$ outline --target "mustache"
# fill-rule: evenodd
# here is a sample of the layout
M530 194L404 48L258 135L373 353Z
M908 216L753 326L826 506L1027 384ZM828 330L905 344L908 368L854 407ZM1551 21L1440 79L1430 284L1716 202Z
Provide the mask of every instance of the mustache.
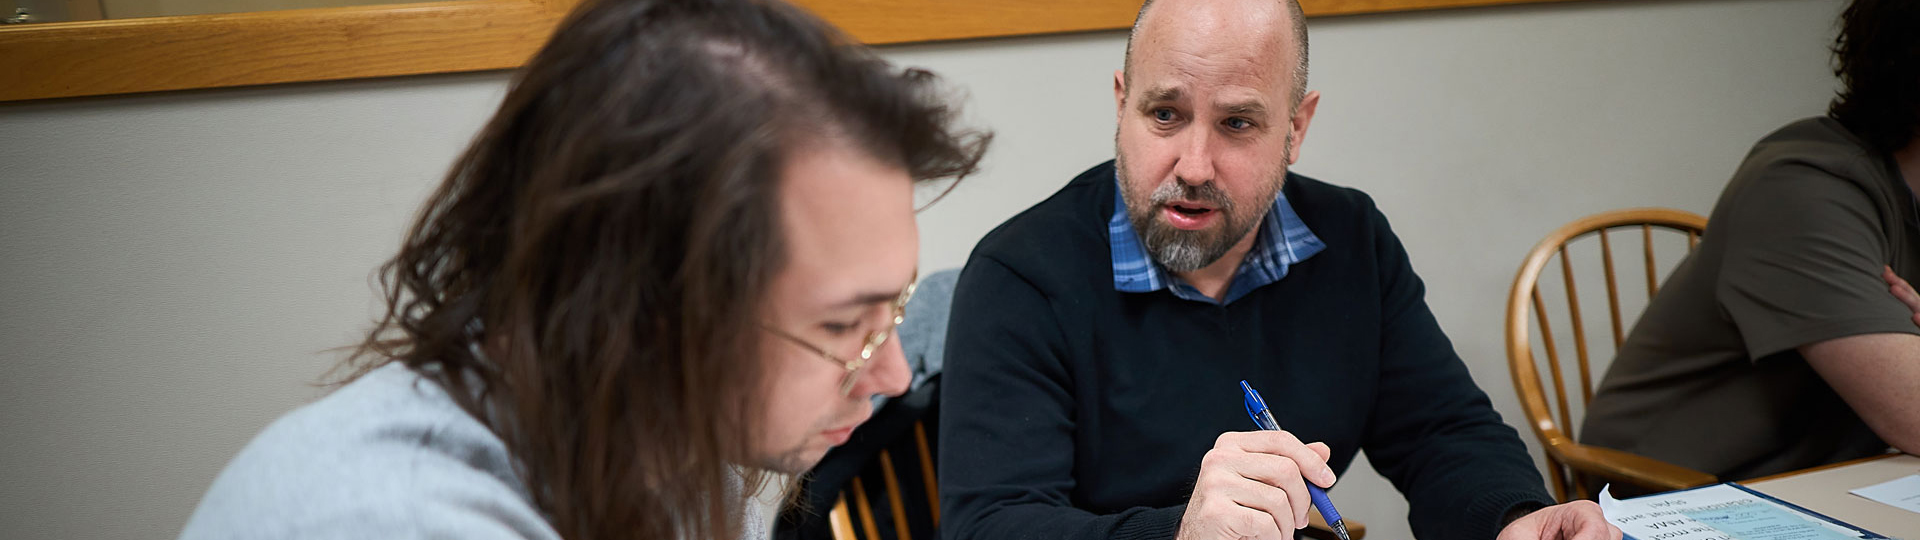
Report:
M1235 204L1229 195L1213 183L1209 182L1196 186L1179 181L1171 181L1158 186L1149 196L1150 203L1154 206L1160 206L1174 200L1187 200L1208 203L1224 213L1232 213Z

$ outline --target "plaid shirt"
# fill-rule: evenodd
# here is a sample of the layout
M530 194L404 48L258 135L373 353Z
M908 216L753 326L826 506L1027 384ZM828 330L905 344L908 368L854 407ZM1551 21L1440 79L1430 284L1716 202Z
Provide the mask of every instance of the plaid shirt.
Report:
M1311 232L1290 206L1284 194L1280 192L1261 221L1255 242L1235 273L1223 302L1217 301L1184 282L1151 259L1132 225L1116 178L1114 212L1108 223L1115 289L1122 292L1145 293L1167 288L1178 298L1220 305L1230 303L1263 286L1278 281L1286 276L1291 265L1301 262L1324 249L1325 244Z

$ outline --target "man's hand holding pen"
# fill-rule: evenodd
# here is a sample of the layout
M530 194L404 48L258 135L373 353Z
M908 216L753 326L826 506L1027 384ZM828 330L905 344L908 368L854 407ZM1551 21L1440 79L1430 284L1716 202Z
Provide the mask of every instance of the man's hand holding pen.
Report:
M1306 526L1311 500L1305 485L1309 478L1318 486L1331 487L1336 476L1326 462L1330 455L1330 448L1324 443L1304 443L1286 431L1226 432L1217 438L1214 447L1203 457L1199 475L1185 511L1177 540L1246 539L1293 539L1294 531Z

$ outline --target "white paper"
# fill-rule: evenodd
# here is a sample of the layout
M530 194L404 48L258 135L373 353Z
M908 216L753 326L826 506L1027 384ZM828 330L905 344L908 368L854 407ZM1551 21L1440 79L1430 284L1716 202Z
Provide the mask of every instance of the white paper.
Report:
M1630 537L1640 540L1847 540L1863 538L1859 533L1806 514L1729 485L1718 485L1621 501L1613 498L1608 489L1603 488L1599 503L1607 519Z
M1850 492L1856 495L1912 512L1920 513L1920 474L1916 474L1883 483L1851 490Z

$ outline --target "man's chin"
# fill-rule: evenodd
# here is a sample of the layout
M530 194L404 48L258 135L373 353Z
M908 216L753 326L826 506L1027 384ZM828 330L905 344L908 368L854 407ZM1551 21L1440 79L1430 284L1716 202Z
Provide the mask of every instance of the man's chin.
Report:
M1202 227L1191 229L1178 227L1163 217L1156 217L1155 228L1160 229L1161 234L1175 238L1184 243L1195 243L1208 241L1219 235L1223 234L1224 224L1217 220Z
M773 472L789 475L798 475L806 472L814 467L823 459L828 449L809 448L794 449L776 456L764 459L758 464L759 468Z
M1151 257L1163 266L1177 273L1190 272L1213 264L1224 254L1224 250L1210 250L1202 246L1216 243L1202 234L1177 235L1169 240L1163 237L1148 242L1147 248Z

